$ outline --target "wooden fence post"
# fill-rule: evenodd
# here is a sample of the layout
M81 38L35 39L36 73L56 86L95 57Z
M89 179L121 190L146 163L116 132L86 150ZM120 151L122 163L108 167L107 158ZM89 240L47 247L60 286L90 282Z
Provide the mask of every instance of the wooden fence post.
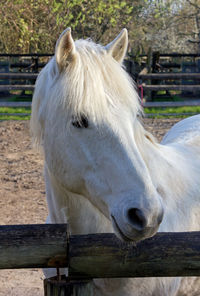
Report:
M159 62L160 55L159 51L155 51L157 52L153 52L152 57L152 73L156 73L157 71L157 66ZM155 97L156 93L156 91L151 91L151 101L153 101ZM156 85L154 84L158 84L158 81L157 80L153 80L152 79L151 84Z
M94 295L93 290L93 284L92 280L70 280L70 281L63 277L63 278L59 280L55 277L53 278L45 279L44 282L44 296L92 296Z

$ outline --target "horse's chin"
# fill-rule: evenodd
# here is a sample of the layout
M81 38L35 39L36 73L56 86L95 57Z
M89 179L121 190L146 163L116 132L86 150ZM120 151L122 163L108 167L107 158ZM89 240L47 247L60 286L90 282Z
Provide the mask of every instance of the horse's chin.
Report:
M158 228L154 229L148 229L148 231L135 233L135 234L131 236L121 229L118 224L114 216L111 216L111 219L115 235L122 241L124 242L128 242L137 243L141 241L151 237L155 235L157 232Z
M126 242L130 242L134 240L130 238L123 233L117 223L114 217L115 216L111 216L112 225L113 225L114 232L118 238L122 241Z

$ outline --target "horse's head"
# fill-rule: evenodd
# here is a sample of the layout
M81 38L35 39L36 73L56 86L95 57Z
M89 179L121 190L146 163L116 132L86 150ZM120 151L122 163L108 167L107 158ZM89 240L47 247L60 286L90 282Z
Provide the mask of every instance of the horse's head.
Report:
M126 28L110 43L105 47L95 44L89 40L79 40L74 42L71 35L71 29L66 29L58 39L54 57L41 72L37 81L33 102L31 125L35 139L43 145L47 167L52 174L67 191L79 193L84 196L102 213L110 220L117 235L124 240L139 241L155 234L162 220L163 211L159 195L153 185L146 165L136 141L142 141L143 128L139 122L137 116L140 111L140 106L133 83L121 65L127 49L128 40Z

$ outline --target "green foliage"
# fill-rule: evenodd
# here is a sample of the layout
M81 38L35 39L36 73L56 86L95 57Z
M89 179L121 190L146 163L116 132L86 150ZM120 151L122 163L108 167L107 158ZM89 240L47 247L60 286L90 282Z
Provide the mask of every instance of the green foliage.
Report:
M55 42L60 34L65 28L71 26L74 38L85 38L90 37L96 41L105 44L117 35L123 27L127 27L129 31L130 46L129 51L133 54L147 53L149 47L166 50L177 51L177 47L186 52L189 45L188 40L189 36L194 37L194 28L198 28L196 36L200 35L200 28L197 23L199 13L198 0L137 0L133 1L127 0L31 0L0 0L0 52L11 53L31 53L36 52L41 53L54 52ZM185 49L182 48L185 43ZM194 43L190 46L194 47Z
M0 52L18 52L22 53L35 52L53 52L56 40L61 32L68 26L72 27L74 38L91 37L98 41L106 42L112 34L117 32L124 26L128 26L133 8L129 1L109 0L105 1L101 0L51 0L39 0L35 1L19 0L2 0L0 3L0 21L1 25L0 30L1 37L0 44Z

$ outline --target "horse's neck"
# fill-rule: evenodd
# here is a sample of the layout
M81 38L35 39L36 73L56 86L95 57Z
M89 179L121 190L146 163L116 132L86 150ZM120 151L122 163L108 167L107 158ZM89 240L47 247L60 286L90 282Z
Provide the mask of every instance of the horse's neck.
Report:
M138 148L148 169L152 182L160 195L163 201L165 212L163 223L161 225L161 231L183 231L196 230L199 226L199 222L197 218L197 214L200 206L199 193L200 180L199 175L200 172L199 167L195 162L195 155L192 155L192 151L185 146L173 145L168 146L156 143L146 131L142 129L142 134L137 142Z

